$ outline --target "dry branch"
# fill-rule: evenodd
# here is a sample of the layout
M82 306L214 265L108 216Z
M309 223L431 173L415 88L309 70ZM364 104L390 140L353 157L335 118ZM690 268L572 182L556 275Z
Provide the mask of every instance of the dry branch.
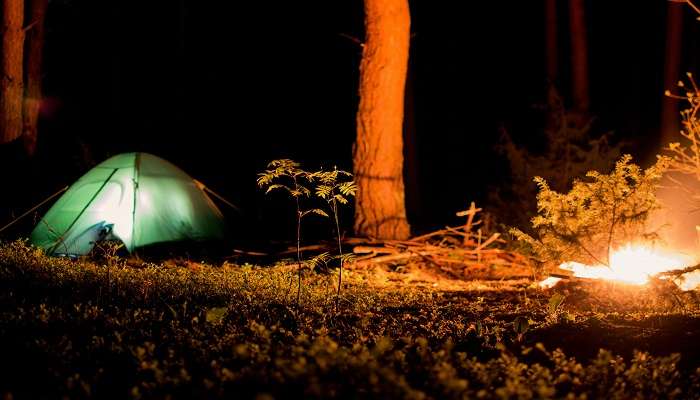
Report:
M469 274L473 270L483 270L492 266L520 269L519 274L524 269L531 273L532 265L529 258L519 253L508 251L497 246L505 243L500 233L484 232L481 227L483 220L477 220L477 214L483 210L472 202L468 210L458 212L457 216L466 217L465 225L444 228L405 240L384 240L373 238L346 238L341 241L343 245L352 246L355 260L347 266L364 268L386 263L404 263L417 260L422 261L457 276ZM332 251L337 244L326 242L300 247L298 251L315 252ZM298 252L296 247L292 247L275 254L278 256L289 255Z
M681 269L676 269L662 272L655 275L655 277L660 278L665 278L676 279L688 273L693 272L700 269L700 264L692 266Z
M359 256L353 265L357 267L366 267L380 264L398 262L407 262L413 260L422 260L438 266L442 269L459 275L468 273L470 270L495 266L532 268L529 259L520 254L495 247L504 242L498 233L484 234L480 228L475 233L473 229L481 224L482 220L475 220L478 213L483 210L472 202L469 208L456 214L467 218L464 225L457 227L448 227L406 240L396 241L389 240L379 241L364 241L354 238L355 246L352 252Z

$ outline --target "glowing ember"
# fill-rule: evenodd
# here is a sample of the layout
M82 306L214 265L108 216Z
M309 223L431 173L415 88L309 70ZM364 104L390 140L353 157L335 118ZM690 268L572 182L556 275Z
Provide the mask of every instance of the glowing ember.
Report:
M683 268L692 262L691 258L680 254L673 254L641 245L634 245L630 244L613 252L610 257L610 267L602 265L591 266L576 262L566 262L560 265L560 269L572 271L575 277L598 279L603 279L622 282L630 284L644 284L648 282L649 276L670 270ZM559 278L548 278L540 282L540 287L550 287L557 283Z

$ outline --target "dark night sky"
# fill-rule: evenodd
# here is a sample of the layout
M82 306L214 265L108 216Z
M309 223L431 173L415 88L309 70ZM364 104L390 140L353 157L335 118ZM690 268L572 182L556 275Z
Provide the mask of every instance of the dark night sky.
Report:
M311 167L323 166L349 168L353 137L360 47L346 36L362 38L362 1L354 0L287 2L240 2L51 0L49 11L44 85L46 97L37 159L7 185L23 188L8 201L0 220L31 206L108 156L125 151L147 151L166 158L242 207L244 216L230 215L233 221L264 237L291 237L285 229L273 229L287 214L282 201L265 200L255 186L255 176L271 158L296 158ZM420 230L455 222L452 214L471 200L484 200L488 186L504 183L504 162L492 149L503 125L520 141L528 141L543 129L532 106L543 101L545 84L544 61L544 14L542 1L467 2L412 0L412 33L410 70L418 179L407 183L420 198L411 195L409 213L415 227ZM587 4L592 111L600 129L615 131L615 138L632 140L629 151L643 160L655 151L662 93L666 1L658 0L645 2L589 0ZM696 69L697 23L687 11L683 71ZM562 90L567 95L566 12L563 6L560 27Z

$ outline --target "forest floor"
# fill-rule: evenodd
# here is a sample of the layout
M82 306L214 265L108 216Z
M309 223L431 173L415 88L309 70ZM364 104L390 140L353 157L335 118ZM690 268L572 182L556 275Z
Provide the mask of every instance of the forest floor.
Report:
M298 279L294 265L257 266L225 263L213 265L181 260L153 263L114 258L98 261L50 258L20 242L0 244L0 397L5 398L213 398L224 397L247 398L567 398L700 398L700 302L694 292L671 291L662 281L639 287L608 283L572 282L542 291L527 276L464 280L448 277L428 265L381 266L345 270L340 300L336 308L337 273L304 272L297 302Z

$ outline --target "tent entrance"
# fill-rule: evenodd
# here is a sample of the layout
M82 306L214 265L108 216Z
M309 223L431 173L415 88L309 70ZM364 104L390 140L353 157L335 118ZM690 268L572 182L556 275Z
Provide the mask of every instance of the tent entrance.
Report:
M57 256L65 256L75 258L80 255L93 253L96 251L104 251L108 248L120 247L124 247L122 240L113 234L114 224L101 221L72 236L69 240L62 240L53 251L53 254Z

